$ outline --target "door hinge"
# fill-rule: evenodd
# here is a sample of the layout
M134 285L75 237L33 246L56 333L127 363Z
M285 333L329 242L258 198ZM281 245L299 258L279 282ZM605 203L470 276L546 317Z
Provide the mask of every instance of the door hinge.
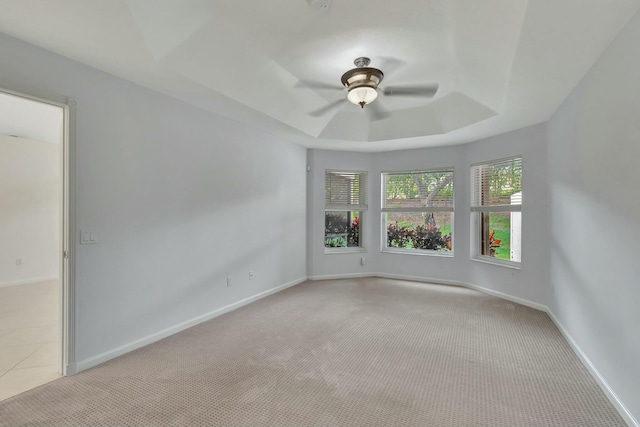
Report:
M69 254L68 250L64 250L63 253L63 255L64 259L68 259L69 258Z

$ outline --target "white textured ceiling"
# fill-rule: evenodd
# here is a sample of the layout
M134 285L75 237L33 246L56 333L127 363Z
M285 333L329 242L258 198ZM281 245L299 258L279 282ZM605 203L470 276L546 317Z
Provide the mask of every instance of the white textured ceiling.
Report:
M547 120L640 6L640 0L363 0L333 0L327 11L314 11L307 0L0 0L0 31L238 121L310 147L370 151L379 151L463 143ZM305 88L297 83L304 79L340 86L340 78L358 56L368 56L386 74L382 86L439 83L439 91L433 99L380 97L375 101L391 113L386 119L373 121L367 111L346 102L322 117L311 117L311 112L346 96L346 92Z

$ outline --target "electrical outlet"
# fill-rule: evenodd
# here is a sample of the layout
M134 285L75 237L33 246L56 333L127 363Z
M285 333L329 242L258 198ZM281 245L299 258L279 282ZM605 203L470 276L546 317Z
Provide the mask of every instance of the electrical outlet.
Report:
M227 286L228 287L230 287L232 285L232 281L231 276L227 276L227 282L226 280Z
M249 280L252 280L254 276L254 274L253 270L250 270L249 273Z

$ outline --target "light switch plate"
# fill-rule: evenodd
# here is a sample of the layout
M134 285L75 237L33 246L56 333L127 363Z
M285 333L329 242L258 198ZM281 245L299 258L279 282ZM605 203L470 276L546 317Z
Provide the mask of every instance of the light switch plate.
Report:
M80 230L80 244L96 244L97 242L97 234L93 232L83 231L85 230Z

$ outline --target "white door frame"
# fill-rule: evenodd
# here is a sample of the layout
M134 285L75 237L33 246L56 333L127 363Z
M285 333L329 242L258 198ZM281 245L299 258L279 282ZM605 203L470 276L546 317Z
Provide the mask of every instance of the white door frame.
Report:
M60 355L59 372L64 376L76 374L75 352L75 240L75 173L75 116L77 104L74 99L40 90L3 83L3 87L0 87L0 92L60 107L64 110L64 128L62 143L61 168L61 179L62 193L61 214L60 283L60 318Z

